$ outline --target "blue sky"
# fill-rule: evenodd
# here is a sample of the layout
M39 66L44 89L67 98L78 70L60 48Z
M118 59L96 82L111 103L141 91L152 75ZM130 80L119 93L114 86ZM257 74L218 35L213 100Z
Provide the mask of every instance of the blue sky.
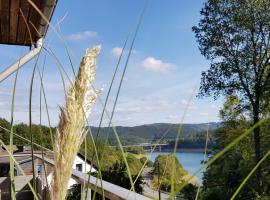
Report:
M198 99L196 95L199 87L201 71L206 70L210 63L201 56L191 27L198 23L200 16L199 12L203 4L202 0L172 0L168 1L160 0L151 0L148 6L134 46L134 50L131 57L123 84L113 121L113 125L126 125L131 126L143 124L164 122L175 123L182 122L183 115L185 108L189 105L188 110L183 122L188 123L197 123L218 121L218 111L222 104L222 100L214 101L210 98ZM75 1L59 2L55 11L52 24L68 45L74 66L78 66L81 57L86 49L98 44L102 44L102 50L98 60L97 76L95 83L96 88L104 88L100 99L104 100L123 43L130 31L134 32L139 16L147 1L141 0L87 0L79 2ZM49 106L49 111L52 125L57 125L58 120L59 106L63 104L64 94L61 78L54 59L43 51L38 63L41 68L45 58L46 60L44 75L45 88ZM30 62L19 71L18 85L16 94L15 109L15 123L28 122L28 104L30 80L34 62ZM46 35L45 46L49 48L55 53L71 77L72 75L69 61L63 44L51 28ZM0 84L0 103L1 117L10 118L10 105L14 76L12 76ZM29 50L29 48L0 45L1 70L13 62L21 55ZM36 74L33 97L33 110L34 122L39 122L39 90L40 84L38 74ZM101 110L100 104L96 103L89 119L90 124L96 125L99 121ZM108 110L110 113L120 78L120 72L109 102ZM48 124L43 103L42 110L42 124ZM123 70L124 62L122 62L120 71ZM103 125L107 126L107 119Z

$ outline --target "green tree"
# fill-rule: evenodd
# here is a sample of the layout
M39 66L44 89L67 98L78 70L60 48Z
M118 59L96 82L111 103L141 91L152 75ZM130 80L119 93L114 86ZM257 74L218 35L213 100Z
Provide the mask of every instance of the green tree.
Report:
M69 190L68 189L67 200L81 200L81 184L74 184L74 186L73 184Z
M203 181L203 189L202 198L203 200L228 199L232 196L243 180L255 165L253 161L253 148L250 144L252 141L252 134L240 142L224 155L219 158L216 162L209 166L204 174ZM216 145L212 150L211 155L213 156L221 150L231 142L250 126L251 122L245 117L239 108L239 100L234 96L229 96L224 104L223 108L220 112L220 116L223 121L224 126L215 131ZM270 196L269 185L270 185L269 166L269 161L265 161L262 165L262 171L263 175L262 180L264 184L260 188L262 194L258 195L256 190L253 189L257 187L256 177L252 176L239 193L236 199L255 199L260 195L260 199L264 196ZM262 147L262 152L265 153L269 150L270 143L268 139L269 137L268 131L269 125L267 123L261 127Z
M249 112L252 120L252 124L256 124L262 116L263 110L269 105L269 96L267 97L270 87L270 69L269 64L270 56L269 51L270 39L270 1L266 0L208 0L201 11L202 18L197 26L193 27L197 40L199 44L199 48L203 56L210 60L210 69L202 73L200 92L201 96L213 95L215 99L221 95L237 95L242 108ZM258 162L261 158L261 148L260 127L256 127L253 134L254 139L255 161ZM258 191L260 189L261 183L261 169L259 168L257 172Z
M178 189L180 185L184 182L184 176L187 175L187 172L182 166L179 162L175 155L159 155L155 160L154 164L154 168L153 172L154 176L153 180L154 186L158 187L160 183L160 185L161 189L166 191L170 191L171 187L171 178L174 174L174 181L176 190L178 193ZM172 169L172 165L174 165L175 163L175 172L173 173ZM159 181L160 178L160 182Z
M10 143L9 142L9 131L6 130L10 130L10 124L7 120L0 118L0 139L6 144Z
M131 187L130 179L129 179L124 161L119 163L118 162L108 169L102 171L102 179L114 184L118 185L127 189L130 189ZM140 175L134 186L135 191L138 193L142 193L142 178ZM138 173L134 173L133 171L132 176L134 182L137 177ZM131 167L132 169L132 165L128 165Z

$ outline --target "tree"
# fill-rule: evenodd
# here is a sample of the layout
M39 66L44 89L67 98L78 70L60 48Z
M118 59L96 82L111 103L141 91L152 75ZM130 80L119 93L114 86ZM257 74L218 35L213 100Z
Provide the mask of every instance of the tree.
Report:
M0 118L0 138L5 144L9 144L9 136L10 124L7 120Z
M111 183L118 185L127 189L130 189L132 186L129 177L127 173L127 169L125 164L123 163L125 162L117 162L111 167L110 168L103 171L102 172L102 179ZM142 179L141 175L140 175L137 180L135 184L134 183L134 188L137 193L142 193ZM134 182L137 177L138 173L131 173L132 179Z
M74 186L73 184L69 190L68 189L67 200L81 200L81 184L74 184Z
M202 73L201 83L199 96L206 96L213 95L215 99L222 95L235 95L239 98L239 102L242 108L249 112L253 125L257 124L262 117L263 110L268 107L270 83L270 69L269 65L270 55L269 47L270 43L270 1L266 0L208 0L201 11L202 18L197 26L193 27L199 46L200 51L210 62L210 68ZM256 127L253 132L255 156L255 161L258 162L261 158L261 152L260 127ZM261 184L261 169L257 169L258 191Z
M253 157L253 149L250 144L252 141L252 135L248 135L236 145L222 156L218 160L208 167L204 173L203 179L202 196L202 200L226 199L230 199L231 197L244 179L254 166ZM217 128L213 134L216 140L216 144L211 150L210 157L214 156L241 134L241 131L246 130L250 125L250 120L247 120L239 108L239 100L234 96L229 96L225 102L222 110L220 110L220 116L223 123L223 127ZM260 189L261 193L260 196L254 189L257 185L255 176L251 176L249 180L241 190L237 197L238 200L255 199L262 199L270 196L270 191L269 160L266 160L261 164L263 177L262 175L263 184ZM269 123L266 123L261 126L262 152L266 153L269 149L270 143L268 131L269 129Z
M185 183L185 178L188 174L188 173L182 166L175 155L171 154L172 155L160 155L155 158L153 174L154 175L153 182L154 186L158 188L160 186L161 189L166 191L170 191L171 189L171 177L174 176L174 187L176 192L179 192L179 187L184 181ZM173 173L172 166L175 165L175 170ZM160 181L159 183L159 179L160 177Z

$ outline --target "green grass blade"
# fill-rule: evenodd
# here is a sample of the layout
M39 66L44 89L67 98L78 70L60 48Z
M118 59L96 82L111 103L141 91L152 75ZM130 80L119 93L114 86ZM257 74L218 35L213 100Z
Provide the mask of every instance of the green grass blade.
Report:
M135 42L140 27L143 20L144 15L146 8L146 6L145 6L140 16L133 38L128 54L124 67L124 68L119 85L117 92L110 119L109 120L109 128L111 125L112 121L114 114L114 113L120 92L124 78L127 68L130 58ZM124 162L127 168L127 172L129 177L133 192L134 191L135 191L134 185L130 170L122 145L118 134L115 134L117 141L124 160ZM113 128L114 132L115 133L117 133L115 128Z
M269 150L254 167L250 172L241 183L233 195L230 199L230 200L234 200L241 190L246 183L249 179L254 173L258 168L265 160L270 154L270 150Z
M188 105L185 107L183 115L179 125L178 131L176 137L174 149L173 154L176 155L176 153L178 146L180 138L180 135L182 131L183 126L183 122L186 116L190 104L195 92L195 88L193 91L193 92L190 97L188 101ZM173 160L172 167L171 185L171 187L170 198L174 198L175 194L175 189L174 185L175 179L175 173L176 167L175 160Z
M13 87L12 97L11 104L11 109L10 130L10 151L13 155L13 136L14 138L13 130L14 112L15 95L16 91L17 81L19 69L19 67L16 71ZM16 199L15 185L14 180L14 162L12 158L10 156L10 170L9 172L10 176L10 180L11 198L12 200Z
M38 72L40 80L41 88L41 90L45 106L46 114L49 127L50 137L52 146L53 148L54 143L52 130L51 127L52 127L51 124L50 115L49 113L47 100L45 91L44 87L43 78L43 69L41 74L39 67L37 67Z
M22 136L18 134L13 131L13 135L24 141L29 143L30 145L31 142L32 141L28 139L23 137ZM45 147L41 145L34 142L33 143L34 145L39 148L47 151L54 152L52 150ZM0 128L10 133L10 130L4 127L3 128L0 124Z
M42 96L43 92L42 94L43 88L43 78L45 66L46 60L46 56L44 59L41 75L40 80L40 85L39 102L39 113L40 111L39 115L40 119L39 124L39 131L41 135L42 138L44 138L43 135L44 134L41 127L42 125ZM45 163L44 158L44 151L45 150L41 149L42 159L42 164L44 172L45 180L47 189L48 187L49 189L49 184L47 178L48 176ZM42 141L41 139L42 143L41 145L44 146L43 139ZM51 135L51 140L52 138L52 133ZM39 70L39 74L40 76L40 72ZM51 129L51 127L48 128ZM50 193L50 190L49 191Z
M124 50L125 50L128 39L128 36L124 44L120 55L115 69L112 78L106 97L103 107L100 120L99 119L99 123L97 132L96 137L94 143L98 143L97 142L99 135L101 126L103 121L104 115L107 105L108 101L111 91L117 73L120 63ZM94 152L91 158L91 163L93 163L94 158L96 153ZM87 187L86 197L85 195L85 200L87 199L87 195L88 189ZM89 173L88 182L90 181L90 175ZM91 138L92 140L92 136L93 137L91 132L90 131ZM90 170L91 171L92 169L92 164ZM102 158L101 159L102 161ZM101 166L100 167L101 169Z
M208 146L209 136L209 123L207 126L206 136L205 147L204 152L204 156L203 163L205 163L206 159ZM195 200L198 200L200 191L200 184L197 189Z
M6 150L9 155L10 156L17 167L23 175L25 178L26 176L23 170L20 166L19 164L14 157L13 153L8 150L8 148L0 138L0 143ZM35 200L38 200L38 198L35 190L29 182L27 182L28 185L33 194Z
M257 123L248 129L239 136L236 138L231 142L224 148L215 155L209 160L199 169L194 173L193 172L193 176L195 176L199 173L201 172L212 164L223 155L233 147L244 138L250 134L252 134L254 129L257 127L258 127L269 120L270 119L270 115L262 119ZM192 177L191 177L187 180L188 181L180 186L180 190L184 188L187 184L187 182L191 180Z
M35 179L36 181L35 171L34 154L33 136L32 127L32 99L33 87L35 74L38 63L39 55L40 57L40 52L39 52L36 58L34 66L32 73L30 85L29 98L29 129L31 144L31 153L32 161L33 179L33 187L35 191L36 189L36 184Z

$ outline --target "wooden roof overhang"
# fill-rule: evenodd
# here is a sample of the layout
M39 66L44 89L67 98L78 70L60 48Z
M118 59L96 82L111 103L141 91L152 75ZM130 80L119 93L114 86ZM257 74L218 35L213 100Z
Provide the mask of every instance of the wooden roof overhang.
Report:
M18 45L27 46L31 46L35 44L39 38L44 37L48 28L47 22L50 21L57 3L57 0L0 0L0 44ZM38 12L36 8L42 13L42 15ZM30 2L31 1L35 6L28 2ZM47 20L43 20L45 16Z

